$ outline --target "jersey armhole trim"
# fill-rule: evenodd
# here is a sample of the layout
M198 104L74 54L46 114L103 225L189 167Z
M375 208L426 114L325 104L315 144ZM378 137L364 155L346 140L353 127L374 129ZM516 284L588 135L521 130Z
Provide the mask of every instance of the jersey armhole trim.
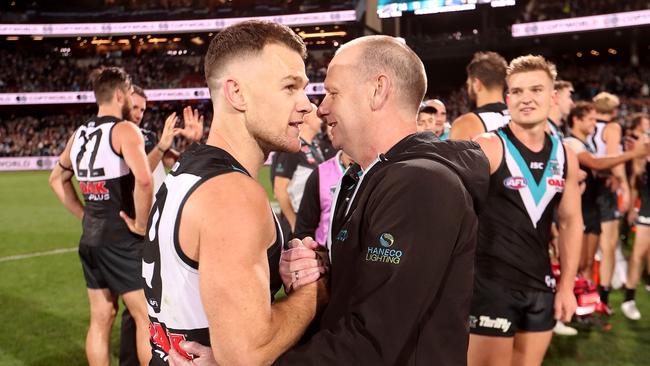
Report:
M181 202L178 209L177 218L174 226L173 241L174 248L177 255L185 264L196 270L199 270L199 262L188 257L182 250L180 245L179 234L180 225L182 218L182 213L186 202L194 191L203 183L210 179L223 174L234 172L247 175L239 170L231 169L233 170L222 170L214 172L203 177L190 188Z
M483 120L479 113L475 112L470 112L472 113L478 117L483 127L484 131L483 133L489 132L486 124Z
M109 145L113 153L120 158L123 159L123 155L117 152L114 147L113 144L113 130L115 126L119 123L121 123L121 121L117 121L112 124L114 125L110 127L109 134Z

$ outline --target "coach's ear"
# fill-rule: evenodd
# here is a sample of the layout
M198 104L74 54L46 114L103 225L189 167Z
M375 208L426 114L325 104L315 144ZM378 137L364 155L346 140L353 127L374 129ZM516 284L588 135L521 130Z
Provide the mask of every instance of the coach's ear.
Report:
M225 79L223 83L223 92L226 99L232 106L234 108L241 112L246 111L246 102L242 90L241 85L239 81L235 79Z
M371 100L371 110L375 111L381 109L385 103L386 103L393 88L392 82L388 76L384 74L380 74L374 81L373 86L373 94Z

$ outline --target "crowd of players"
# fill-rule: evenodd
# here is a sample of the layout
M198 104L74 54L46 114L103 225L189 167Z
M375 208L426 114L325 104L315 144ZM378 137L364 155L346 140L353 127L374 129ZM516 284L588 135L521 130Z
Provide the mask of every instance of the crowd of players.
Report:
M575 311L574 274L598 283L598 313L606 318L614 313L609 304L621 219L636 226L636 242L629 264L622 314L633 321L642 317L635 304L635 291L650 253L650 188L647 177L650 125L647 113L619 115L620 99L612 93L600 92L587 101L574 101L572 81L558 79L556 66L539 56L521 56L509 62L495 52L477 52L467 66L466 93L474 109L451 120L444 99L422 100L426 78L421 62L409 48L389 37L364 37L343 48L331 63L343 68L357 58L375 60L363 67L381 67L367 111L382 116L377 132L355 126L353 108L361 108L346 101L356 86L339 68L330 66L326 81L328 95L318 106L305 104L304 91L295 94L306 81L291 76L286 98L299 98L300 121L289 120L290 131L302 122L299 148L276 152L271 159L271 180L281 213L275 243L291 248L283 252L278 272L290 299L272 309L292 309L318 292L308 284L330 270L317 253L325 245L332 250L333 268L339 271L331 284L331 297L321 327L305 347L281 356L282 363L336 357L377 360L387 356L455 363L468 357L469 364L540 364L554 330L559 334L575 334L576 330L566 326ZM146 236L143 271L150 316L154 364L167 362L167 355L194 353L207 362L213 355L197 344L187 348L165 335L164 327L206 347L214 339L229 343L232 349L213 348L215 357L243 357L232 350L241 349L226 334L208 336L203 311L212 323L222 277L208 277L220 284L202 285L204 310L197 301L199 276L212 273L212 265L199 272L198 260L217 264L219 259L198 250L202 235L216 235L218 223L199 219L212 198L205 188L187 210L189 218L198 213L196 226L181 223L180 214L166 207L181 207L199 184L227 171L248 174L246 144L256 153L282 143L262 137L271 127L249 110L239 93L247 88L230 79L216 98L214 125L205 144L192 145L180 161L170 142L177 135L190 142L202 142L204 130L198 111L184 109L184 128L174 128L176 115L167 117L159 138L145 131L143 140L118 121L124 117L140 123L146 106L141 88L131 89L128 75L111 67L94 83L101 117L91 117L70 139L49 182L65 206L85 223L80 252L93 309L113 310L93 293L108 286L110 296L129 294L127 305L133 305L135 284L127 288L101 270L110 260L98 231L87 224L104 199L106 186L125 196L128 177L123 170L94 169L95 157L86 151L108 143L135 174L135 207L120 214L131 232ZM435 348L424 354L381 354L395 345L389 341L377 354L349 354L341 348L364 344L358 334L384 331L372 322L353 325L342 332L336 320L382 315L361 305L354 315L342 305L356 298L394 307L394 300L374 295L368 288L354 294L341 287L349 281L368 286L363 276L390 275L372 287L407 286L405 274L416 275L420 287L435 277L442 294L448 283L461 286L424 307L431 327L407 334L404 347L418 347L417 333L442 343L441 334L463 338L466 321L425 307L469 312L469 354L463 341L440 352ZM386 210L402 210L399 215L422 221L422 215L440 215L433 204L445 206L444 214L461 236L448 238L458 246L434 266L431 276L409 271L429 264L427 256L402 257L403 252L424 250L421 245L393 246L398 237L429 242L434 247L448 239L414 233L430 233L431 227L397 225L386 221ZM354 262L347 245L370 245L348 234L360 235L380 222L391 230L378 232L380 248L368 247L365 262L384 262L372 275L366 273L367 263ZM144 206L149 207L152 190L140 163L146 147L150 166L161 172L160 163L174 168L157 195L146 231ZM213 90L223 72L219 43L232 42L236 35L216 37L206 59L206 79ZM286 48L265 46L262 50L294 63L302 44L291 35ZM440 187L423 184L421 174L429 176L464 192L452 206ZM85 198L92 208L85 212L79 201L71 202L70 182L73 172L81 181ZM233 31L255 32L257 27L286 36L293 33L285 28L252 22L233 27ZM265 357L276 358L296 337L278 335ZM478 226L474 280L465 269L474 259L468 244ZM269 247L270 285L274 286L279 252ZM223 332L246 332L230 318L218 328ZM248 179L233 178L220 184L247 189ZM190 271L183 280L160 272L161 260L167 271ZM284 327L304 330L305 307L298 319ZM182 249L175 245L167 224L184 237ZM142 342L142 310L135 306L138 338ZM559 262L563 276L551 277L551 261ZM217 217L229 223L233 214L221 206ZM236 308L226 311L232 318L245 319L248 315ZM101 137L116 125L123 137ZM171 270L170 258L179 258L186 264ZM114 174L99 187L91 178ZM244 119L238 124L228 124L237 110ZM225 195L220 203L244 210ZM252 289L231 288L259 299ZM474 281L472 302L464 295ZM418 113L415 122L407 117L411 108ZM367 217L354 207L367 204ZM322 355L325 346L341 353ZM442 161L442 168L420 160ZM115 225L104 217L96 225ZM387 48L384 54L371 52L379 46ZM340 271L360 277L342 279ZM213 161L216 172L201 164ZM263 71L268 80L281 76ZM251 63L264 71L274 67ZM138 346L140 363L147 358ZM250 274L232 272L233 279ZM105 165L116 156L100 158ZM592 269L598 255L599 273ZM368 146L382 146L388 150L372 150ZM407 320L399 330L411 329ZM161 298L161 291L176 294ZM332 340L326 334L342 333ZM485 155L475 155L479 145ZM107 357L90 352L87 357ZM95 334L95 342L107 341ZM243 121L248 134L240 132ZM460 141L473 139L478 145Z

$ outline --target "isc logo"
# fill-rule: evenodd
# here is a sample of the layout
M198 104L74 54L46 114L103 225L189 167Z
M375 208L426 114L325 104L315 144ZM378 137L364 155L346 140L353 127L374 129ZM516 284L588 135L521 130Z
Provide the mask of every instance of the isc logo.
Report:
M516 190L518 190L527 187L527 182L525 178L521 177L507 177L503 182L504 186L509 189Z

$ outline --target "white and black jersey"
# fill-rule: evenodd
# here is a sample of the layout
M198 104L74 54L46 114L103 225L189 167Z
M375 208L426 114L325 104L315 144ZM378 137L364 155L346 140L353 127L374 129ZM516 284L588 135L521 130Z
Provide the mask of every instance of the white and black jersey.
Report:
M181 216L184 205L193 192L203 183L218 175L232 173L249 175L243 166L225 151L214 146L193 144L187 151L183 153L168 175L158 192L148 222L143 252L142 273L145 283L145 294L148 305L148 312L151 323L150 328L153 356L150 365L167 365L168 353L172 345L180 354L185 354L178 345L180 341L195 341L210 347L208 321L202 305L199 288L199 263L186 256L181 249L179 241L179 231ZM268 249L268 253L271 281L270 297L278 290L282 283L278 273L280 251L283 238L276 219L276 243Z
M551 226L554 211L562 197L566 175L566 157L563 145L556 137L546 134L543 150L536 152L531 151L515 137L508 125L496 131L501 140L504 149L502 162L496 172L491 175L488 200L479 217L479 239L477 249L477 276L497 281L511 289L526 290L553 291L555 285L551 271L548 247L551 237Z
M603 136L604 130L608 123L607 121L598 120L596 123L595 133L589 136L592 145L595 149L594 154L597 157L603 157L607 155L606 143Z
M510 122L511 117L506 104L498 102L499 103L490 103L475 109L472 113L476 114L481 121L486 132L492 132L504 126Z
M134 212L133 192L134 186L134 178L123 157L114 150L112 144L112 129L121 119L112 116L94 117L90 119L75 131L71 148L70 156L75 176L78 182L85 201L81 245L96 246L130 244L139 238L130 232L127 226L119 215L119 211L124 211L133 218Z

